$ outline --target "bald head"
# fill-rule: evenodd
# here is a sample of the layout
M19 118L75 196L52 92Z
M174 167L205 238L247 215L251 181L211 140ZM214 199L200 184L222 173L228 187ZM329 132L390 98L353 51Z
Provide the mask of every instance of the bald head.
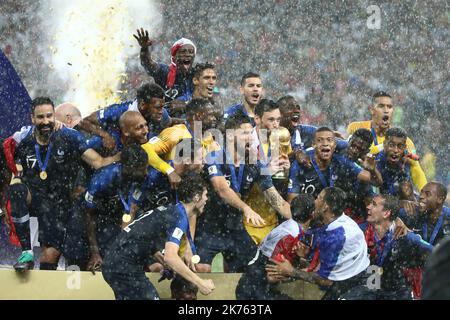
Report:
M141 114L140 112L134 111L127 111L123 113L119 120L119 125L123 141L124 144L135 143L142 144L147 142L147 138L148 130L147 122Z
M70 103L65 103L58 105L55 109L55 118L69 127L72 128L78 124L82 119L80 110L74 105Z

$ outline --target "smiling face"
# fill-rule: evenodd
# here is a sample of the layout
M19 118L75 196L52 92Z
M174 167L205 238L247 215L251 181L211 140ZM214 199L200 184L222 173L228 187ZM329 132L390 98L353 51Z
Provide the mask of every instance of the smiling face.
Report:
M143 117L142 116L140 117L136 117L133 122L131 122L129 127L126 133L125 133L131 141L134 141L140 144L144 144L148 141L147 137L148 133L148 127L147 123Z
M35 107L34 111L32 114L32 122L36 127L37 132L41 137L46 138L50 137L54 129L55 123L55 114L53 106L49 104L43 104Z
M213 69L207 69L203 70L198 78L196 77L193 78L193 85L194 83L196 93L198 98L212 98L213 96L213 92L217 79L217 75L215 70Z
M263 90L261 78L257 77L251 77L253 78L249 78L245 79L245 81L244 85L240 87L240 92L244 97L245 103L246 101L249 106L256 106L260 101L262 97L262 92Z
M319 131L321 132L316 132L315 137L314 144L315 152L318 158L325 161L330 160L331 160L332 157L336 147L336 139L333 132L331 131Z
M195 50L193 46L189 44L186 44L181 47L176 53L175 58L176 64L183 74L186 74L191 68L194 62L195 56Z
M437 186L435 184L429 183L422 188L420 195L419 202L419 211L423 213L428 211L431 212L441 207L445 199L439 197L438 194Z
M372 116L372 121L375 126L380 128L386 130L390 127L392 119L394 108L392 103L392 99L389 97L378 97L370 108L370 112Z

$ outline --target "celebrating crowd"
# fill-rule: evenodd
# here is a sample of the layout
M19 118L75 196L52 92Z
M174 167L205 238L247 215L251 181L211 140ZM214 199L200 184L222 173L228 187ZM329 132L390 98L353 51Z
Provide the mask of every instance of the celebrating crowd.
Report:
M268 70L247 70L238 75L240 96L230 103L217 88L218 82L227 77L225 62L219 73L214 63L196 63L202 47L187 38L178 39L170 49L170 65L156 60L153 53L154 42L144 28L133 34L140 47L140 65L149 78L133 92L132 100L105 107L83 118L75 105L64 103L56 106L50 97L41 96L33 99L30 112L33 124L2 141L2 210L6 212L11 236L18 239L22 252L14 266L16 272L25 272L35 267L30 231L30 216L39 220L40 270L55 270L62 254L70 265L78 265L81 270L100 271L118 299L158 299L159 294L145 275L145 271L160 272L163 278L187 282L180 288L208 295L215 289L213 281L197 274L211 272L212 259L222 253L225 272L243 273L236 288L237 299L289 299L277 288L278 283L299 279L317 284L324 292L324 299L419 299L422 295L422 270L431 252L450 231L450 209L446 207L447 187L441 182L428 182L411 135L394 116L397 102L387 89L363 93L372 97L364 121L350 121L352 113L345 114L346 128L331 118L336 109L326 102L327 86L316 88L306 104L314 100L323 117L312 117L305 125L305 105L293 92L300 85L289 82L288 69L276 91L272 89L276 76ZM339 73L319 64L316 76ZM371 269L379 279L379 285L371 285ZM355 102L359 98L357 89L348 89ZM444 176L448 170L445 166L438 171ZM229 53L230 60L240 54Z

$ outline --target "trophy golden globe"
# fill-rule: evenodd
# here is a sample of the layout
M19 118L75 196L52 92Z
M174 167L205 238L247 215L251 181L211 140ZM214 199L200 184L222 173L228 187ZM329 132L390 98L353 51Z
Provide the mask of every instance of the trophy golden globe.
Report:
M288 129L284 127L280 127L277 129L272 130L269 139L271 151L271 156L273 160L275 157L284 156L288 156L291 146L291 137ZM273 179L282 180L287 180L289 176L288 170L280 170L272 176Z

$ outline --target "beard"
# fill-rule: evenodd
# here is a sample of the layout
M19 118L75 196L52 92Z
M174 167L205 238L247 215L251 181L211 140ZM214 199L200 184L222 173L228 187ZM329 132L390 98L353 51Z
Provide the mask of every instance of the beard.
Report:
M41 124L36 126L36 128L38 132L41 137L47 139L50 137L54 130L54 122L47 124ZM48 130L43 130L45 129L50 129Z

